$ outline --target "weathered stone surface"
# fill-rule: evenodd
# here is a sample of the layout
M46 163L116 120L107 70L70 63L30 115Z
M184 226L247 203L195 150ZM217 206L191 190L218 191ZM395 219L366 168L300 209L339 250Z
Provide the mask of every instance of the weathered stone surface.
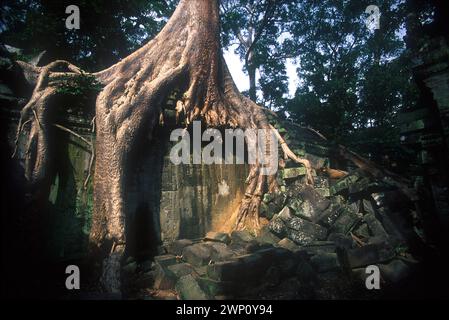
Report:
M175 285L176 281L176 277L174 277L172 273L167 269L165 268L161 268L156 271L155 275L154 284L154 288L160 290L166 290L173 289Z
M292 179L297 178L306 174L306 170L305 167L298 167L294 168L286 168L281 171L282 178L285 179Z
M171 265L166 268L173 274L176 279L186 275L189 274L191 274L195 272L195 270L190 264L186 263L180 263L172 265Z
M305 261L301 261L298 265L296 271L297 278L303 283L308 284L312 283L317 280L316 279L317 275L316 272L309 262Z
M346 251L347 255L348 262L351 268L356 268L378 263L381 262L386 261L394 257L394 252L384 244L369 244L362 247L352 249Z
M266 271L264 275L262 280L264 284L268 287L274 287L280 284L281 280L281 271L279 267L274 265L271 265Z
M176 240L170 243L167 248L168 253L179 256L182 255L182 252L184 249L186 247L193 244L193 241L188 239L179 239L181 240Z
M354 174L351 174L339 180L332 187L331 185L330 191L331 195L334 195L342 193L348 190L349 189L349 185L356 182L359 178L359 176Z
M375 214L365 214L363 218L364 222L365 221L373 235L385 240L388 239L388 235L383 227L381 223L374 215Z
M161 237L163 241L174 240L178 237L179 233L181 219L180 218L180 213L173 204L177 203L177 191L162 191L160 201L160 213Z
M243 280L245 275L241 272L245 271L241 263L235 260L230 261L218 262L207 266L207 276L214 280L221 281L229 281L233 282Z
M335 253L336 249L336 244L332 241L315 241L311 243L301 246L301 249L308 253L309 254L314 255L324 253Z
M234 283L214 280L207 277L198 277L196 279L201 288L210 296L223 296L234 293L235 291L236 286Z
M183 259L192 265L198 267L206 265L210 262L212 254L212 248L208 245L204 243L198 243L185 247L182 253Z
M154 288L161 290L167 290L174 289L175 285L179 278L188 274L196 273L194 269L190 264L184 263L177 263L179 264L174 264L162 267L157 268L155 275L154 284Z
M366 223L363 223L355 229L353 233L358 237L364 239L369 238L370 236L370 234L368 226Z
M187 275L182 277L177 281L176 286L176 290L179 294L180 298L184 300L206 300L210 298L203 290L199 285L195 278L191 275Z
M268 225L270 231L280 238L284 237L287 233L287 229L285 225L283 220L277 215L275 215Z
M299 250L300 247L294 242L288 238L284 238L278 242L277 245L280 247L287 249L291 251L294 251Z
M321 253L311 257L311 263L317 272L321 273L324 272L332 271L337 269L341 267L340 266L337 255L336 253Z
M318 213L312 217L312 222L316 223L320 223L326 226L331 227L339 217L341 213L342 212L341 207L338 203L332 202L331 202L328 207L324 210Z
M368 199L364 199L362 200L363 208L364 212L369 213L367 214L375 215L376 211L372 202Z
M411 272L411 268L405 263L402 261L398 259L396 259L387 264L380 264L379 267L382 277L383 277L388 281L395 283L400 281L404 279L408 276L409 276Z
M330 195L330 189L327 187L320 187L315 189L322 197L330 197L331 193Z
M292 218L287 224L287 229L288 237L296 243L302 245L308 244L314 241L318 240L322 240L326 239L327 233L327 229L319 225L310 222L300 218Z
M205 241L216 241L228 244L230 243L231 239L228 233L221 232L217 232L209 231L204 238Z
M170 254L166 254L168 255L162 255L154 257L154 263L158 266L166 267L173 264L177 263L177 260L175 256Z
M350 237L346 235L338 233L333 233L328 236L328 240L334 242L336 247L342 248L345 249L350 249L353 247L354 243L353 239Z
M285 206L277 215L282 221L286 222L290 220L294 217L293 216L289 207L287 206Z
M360 220L360 217L356 214L348 207L343 207L341 212L339 216L335 221L331 229L333 233L334 232L337 233L348 234L353 228Z
M277 244L280 240L281 239L271 232L268 226L264 226L266 227L263 227L257 236L255 240L259 243L262 244L268 244L272 245Z
M362 177L355 182L348 184L348 189L350 194L362 193L363 192L367 191L368 188L370 184L370 179L366 177Z
M311 221L314 215L314 210L311 203L308 201L302 201L302 200L298 198L293 198L295 199L291 199L288 203L288 207L292 209L293 210L293 214L300 217Z
M225 244L223 243L215 243L211 242L213 243L208 243L206 244L212 248L212 250L210 259L214 262L219 261L223 261L228 260L235 256L234 252Z
M254 236L249 232L246 230L239 230L237 231L233 231L231 234L231 240L233 243L237 243L248 242L254 240Z

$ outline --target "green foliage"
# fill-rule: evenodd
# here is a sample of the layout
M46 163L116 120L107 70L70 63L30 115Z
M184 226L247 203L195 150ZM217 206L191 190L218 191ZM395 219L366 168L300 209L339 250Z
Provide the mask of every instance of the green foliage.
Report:
M61 59L69 61L88 71L100 70L111 65L135 50L159 32L176 6L177 0L82 0L75 2L67 0L56 1L52 0L5 0L2 4L0 15L0 42L24 49L27 54L35 55L43 50L47 51L45 62ZM81 24L79 30L68 30L65 26L65 19L69 16L65 12L65 7L75 3L80 9Z
M402 0L386 0L376 3L380 9L380 29L373 32L366 27L365 20L367 16L364 12L370 1L325 1L303 0L298 3L297 20L292 23L289 30L295 40L291 42L290 52L297 52L298 72L300 83L294 98L288 102L286 110L292 119L302 124L316 128L330 140L347 145L367 156L380 161L386 158L397 158L396 151L400 149L399 132L396 119L397 113L417 103L417 90L412 80L411 64L403 38L405 34L406 2Z
M61 94L65 95L81 97L87 97L97 93L102 90L102 85L97 81L93 75L87 74L82 72L80 76L75 77L69 76L66 77L59 83L56 91Z
M222 43L225 48L237 45L235 51L245 63L244 71L248 73L250 69L259 71L260 78L257 87L262 92L260 103L271 109L278 109L284 106L286 101L285 97L288 92L288 79L285 66L284 41L280 37L285 31L290 17L290 8L294 2L290 0L222 0L221 4L222 22Z

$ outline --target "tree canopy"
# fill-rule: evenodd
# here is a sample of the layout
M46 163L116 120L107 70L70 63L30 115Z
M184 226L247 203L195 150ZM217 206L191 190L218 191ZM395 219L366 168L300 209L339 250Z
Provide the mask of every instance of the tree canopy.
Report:
M380 159L399 146L399 137L395 117L398 112L417 103L417 91L411 77L410 59L405 45L407 10L416 9L417 5L405 0L384 0L377 3L380 10L380 27L377 31L367 27L365 10L371 1L261 0L222 0L220 4L221 26L221 40L224 48L234 48L243 63L249 82L249 91L245 93L253 100L301 124L315 128L332 141L344 143L369 156ZM177 5L178 0L80 1L82 27L78 30L68 30L62 21L67 15L63 12L70 1L27 0L17 1L7 0L2 8L1 42L20 48L30 57L46 49L46 62L56 59L65 59L78 65L89 71L98 70L119 61L158 33ZM289 78L286 65L288 59L296 64L299 83L294 95L289 97ZM418 5L423 24L432 20L432 6Z

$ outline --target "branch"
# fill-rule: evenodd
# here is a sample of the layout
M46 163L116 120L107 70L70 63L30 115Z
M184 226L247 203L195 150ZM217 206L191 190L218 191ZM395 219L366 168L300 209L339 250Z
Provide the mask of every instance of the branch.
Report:
M62 130L71 134L80 139L92 148L92 143L90 142L86 139L80 135L73 131L61 125L57 124L52 124L56 127Z

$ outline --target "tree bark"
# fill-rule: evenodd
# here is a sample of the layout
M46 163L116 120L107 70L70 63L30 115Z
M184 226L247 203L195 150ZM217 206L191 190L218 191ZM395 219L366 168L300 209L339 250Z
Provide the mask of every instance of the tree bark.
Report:
M101 283L105 291L112 292L121 292L121 262L126 252L125 220L128 206L125 194L128 190L127 179L133 167L130 155L143 143L151 143L153 129L158 122L165 101L173 90L182 90L182 98L177 104L177 118L182 119L188 124L199 118L210 127L224 127L248 129L271 129L264 110L238 91L222 56L219 37L219 21L218 0L181 0L173 15L161 32L152 40L141 48L108 69L92 74L103 86L96 100L95 115L96 139L95 143L94 208L90 238L90 252L94 259L102 259ZM29 83L35 87L32 97L22 112L18 133L18 137L24 129L22 123L31 122L27 155L27 175L31 184L37 185L43 181L50 181L48 171L52 157L53 140L49 130L56 109L50 107L49 100L58 95L56 88L63 79L79 77L83 74L78 68L64 61L59 61L42 68L34 67L22 62L18 63ZM246 188L235 226L236 229L259 229L259 207L263 193L277 189L275 176L267 176L261 173L260 161L251 166ZM286 155L310 167L308 163L296 157L284 142L282 147Z

